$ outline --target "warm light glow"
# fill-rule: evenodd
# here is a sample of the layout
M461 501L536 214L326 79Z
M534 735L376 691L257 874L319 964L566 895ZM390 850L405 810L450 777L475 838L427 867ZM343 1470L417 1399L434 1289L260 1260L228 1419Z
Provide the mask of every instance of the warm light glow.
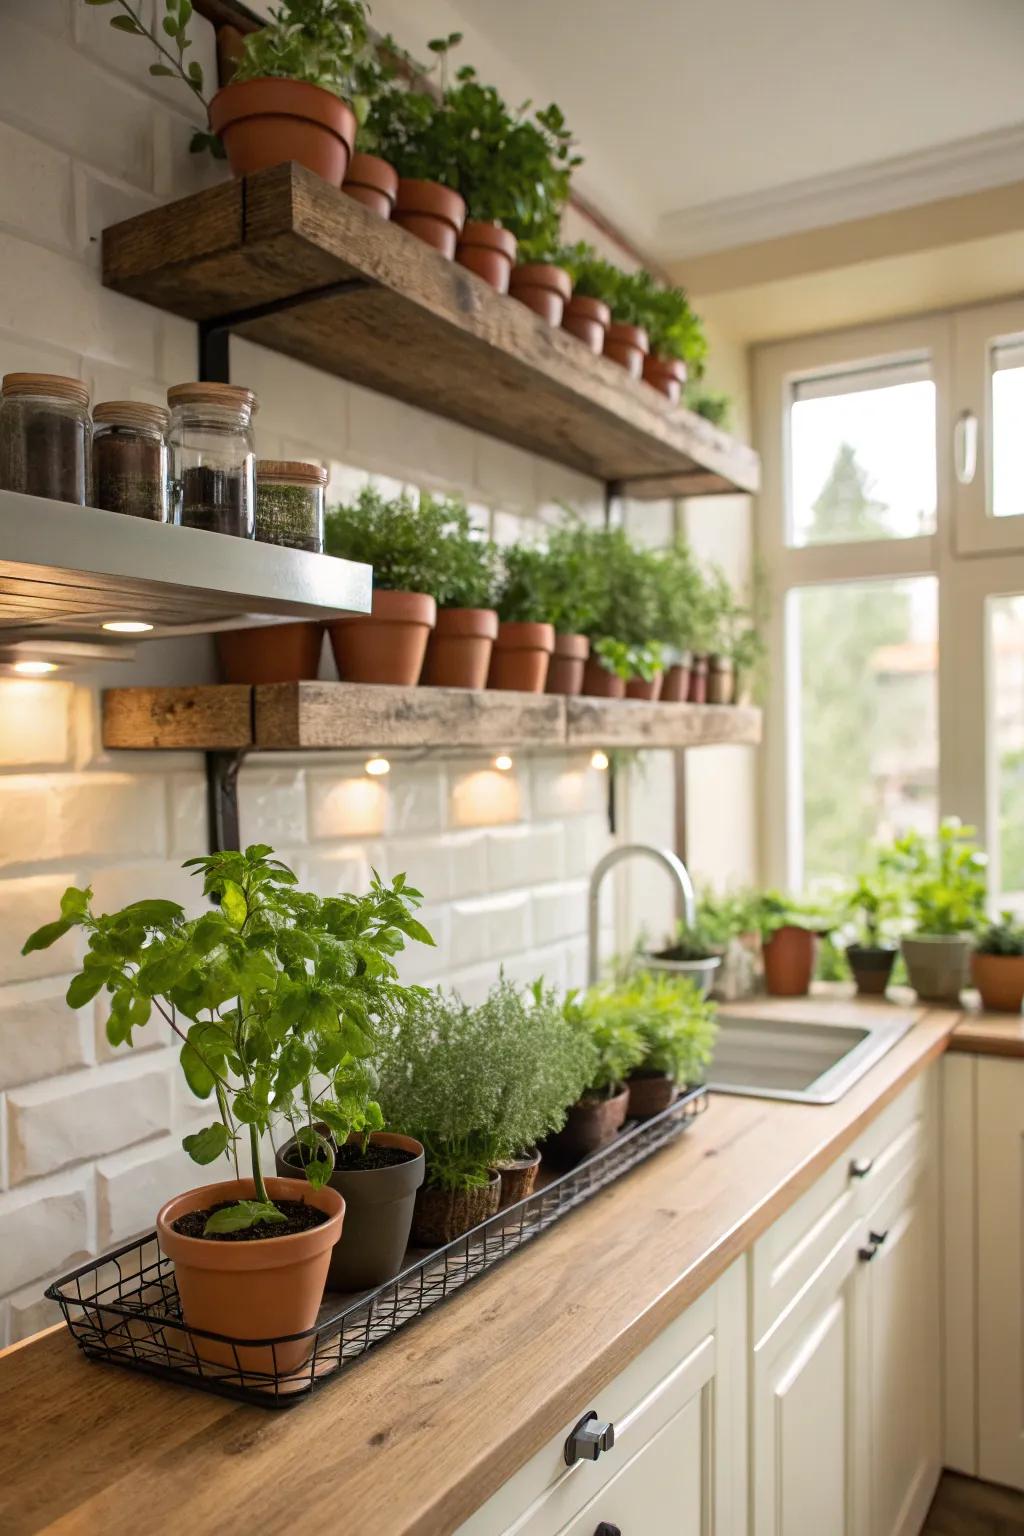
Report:
M608 769L609 765L609 759L606 753L599 749L594 751L591 757L591 767L599 771L604 771Z
M151 623L144 621L124 620L120 621L109 621L102 624L101 628L105 631L117 634L129 635L146 633L152 631L155 626Z
M47 675L59 669L57 663L45 660L24 659L16 661L12 665L12 670L19 675L23 676L32 677Z
M384 757L377 756L369 759L365 764L365 771L367 774L375 777L385 775L390 772L390 763L388 759Z
M513 765L513 759L507 754L500 754L494 758L494 766L498 771L506 772L512 769Z

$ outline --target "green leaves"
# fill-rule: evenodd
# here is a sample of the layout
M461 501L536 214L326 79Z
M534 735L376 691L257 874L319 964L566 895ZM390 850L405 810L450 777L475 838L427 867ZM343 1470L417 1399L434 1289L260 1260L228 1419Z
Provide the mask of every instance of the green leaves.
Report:
M236 929L241 929L245 922L248 915L248 903L242 888L232 880L225 880L223 884L221 894L221 909L228 922Z
M69 1008L79 1009L93 999L107 982L110 973L108 967L96 966L82 972L72 979L67 989L66 998Z
M226 1152L230 1139L228 1128L223 1122L218 1121L198 1132L184 1137L182 1143L183 1148L196 1163L207 1166Z
M204 1237L244 1230L261 1223L278 1224L286 1222L286 1217L270 1201L244 1200L215 1212L209 1217L204 1227Z
M62 918L41 926L32 933L22 946L21 955L27 955L35 951L46 949L50 947L74 927L74 921Z

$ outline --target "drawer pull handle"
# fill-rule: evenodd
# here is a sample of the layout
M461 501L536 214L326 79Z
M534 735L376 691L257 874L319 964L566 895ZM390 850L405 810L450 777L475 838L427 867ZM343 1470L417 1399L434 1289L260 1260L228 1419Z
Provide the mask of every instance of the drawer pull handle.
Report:
M599 1420L595 1411L591 1410L583 1416L567 1438L564 1448L564 1459L567 1465L572 1466L581 1458L596 1461L602 1452L610 1450L615 1443L614 1424Z
M858 1250L858 1257L861 1262L867 1263L872 1261L877 1256L877 1248L874 1244L869 1246L861 1246Z
M849 1166L849 1176L854 1179L861 1179L867 1177L873 1167L874 1159L865 1159L859 1158L852 1160Z
M883 1244L886 1240L888 1236L888 1229L879 1233L872 1230L869 1234L869 1242L877 1247Z
M869 1262L876 1257L879 1247L884 1244L888 1236L888 1229L881 1232L870 1231L867 1245L859 1248L858 1256L862 1262Z
M598 1524L593 1536L623 1536L619 1527L608 1522L603 1521Z

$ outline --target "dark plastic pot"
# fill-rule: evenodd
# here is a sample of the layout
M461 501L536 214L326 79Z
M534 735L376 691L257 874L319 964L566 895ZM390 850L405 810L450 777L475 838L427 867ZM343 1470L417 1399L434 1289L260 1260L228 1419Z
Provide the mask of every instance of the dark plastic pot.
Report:
M216 93L209 106L210 129L221 138L233 174L238 178L294 160L339 188L346 175L356 133L356 118L349 105L331 92L311 83L268 77L228 84Z
M628 679L626 687L626 697L632 699L653 702L658 700L662 695L663 673L659 670L653 678L649 680L638 677Z
M465 223L466 204L460 195L439 183L427 180L400 178L391 220L449 259L454 257L459 236Z
M435 627L429 637L422 680L426 685L480 690L486 686L494 642L498 633L499 623L496 611L485 609L452 608L439 610Z
M554 326L561 326L565 308L572 292L572 282L569 273L559 267L544 263L526 263L515 267L511 274L509 291L512 296Z
M556 634L554 651L549 664L546 686L546 693L567 696L578 696L582 690L585 669L590 649L590 642L587 636L572 634Z
M690 662L688 658L685 662L676 663L669 667L664 676L661 698L663 702L669 702L678 703L687 701L689 692L690 670Z
M614 322L609 325L604 342L604 355L621 366L635 379L642 379L644 359L649 349L648 333L641 327Z
M818 941L817 935L808 930L791 925L783 925L762 946L766 991L770 996L785 997L803 996L808 994L815 967Z
M214 637L222 682L230 684L268 684L317 679L323 640L323 626L312 621L222 631Z
M550 659L556 645L553 625L540 623L502 622L499 627L492 654L487 683L488 689L539 693L544 691Z
M328 1183L345 1201L345 1221L340 1235L332 1250L327 1283L328 1290L351 1292L372 1288L394 1277L401 1270L409 1239L416 1193L424 1179L425 1165L423 1146L412 1138L387 1132L374 1132L370 1139L373 1146L397 1148L414 1154L407 1161L386 1167L369 1169L335 1169ZM278 1175L292 1179L301 1176L302 1163L293 1137L276 1153ZM363 1138L353 1134L349 1143L358 1143Z
M664 1073L650 1074L638 1073L628 1079L628 1117L636 1119L647 1119L662 1112L670 1106L677 1094L677 1085L673 1078Z
M412 1230L412 1241L419 1247L437 1248L455 1240L497 1212L501 1194L501 1175L493 1170L486 1185L466 1190L452 1191L421 1187L416 1196Z
M707 692L709 665L707 655L693 655L691 662L689 674L688 702L702 704L707 701Z
M540 1153L535 1147L530 1153L518 1158L497 1164L495 1170L499 1174L501 1181L500 1206L505 1207L527 1198L532 1194L536 1181L541 1159Z
M390 219L396 200L399 180L397 172L387 161L378 156L357 152L352 155L343 185L345 194L385 219Z
M643 380L667 397L673 405L678 405L687 376L686 364L681 361L652 354L648 354L644 359L642 367Z
M630 1089L624 1086L619 1093L609 1098L584 1098L569 1108L564 1128L551 1142L558 1155L577 1158L585 1157L610 1144L624 1123L629 1105Z
M605 667L597 657L592 655L588 659L585 665L582 691L585 696L624 699L626 695L626 681Z
M517 239L507 230L493 222L467 221L457 246L456 262L474 272L501 294L508 294L510 279L517 251Z
M607 304L596 298L573 295L565 306L561 327L578 338L596 355L602 355L606 333L611 320L611 311Z
M884 995L889 983L896 956L896 947L871 947L852 944L846 947L846 956L855 981L858 995Z
M975 951L970 959L973 983L980 993L983 1006L986 1010L1019 1015L1024 997L1024 956L981 953Z
M958 1005L960 992L969 984L971 945L970 939L957 935L913 935L902 940L901 948L911 985L921 1000Z
M419 682L430 631L437 619L435 598L426 594L378 590L373 593L371 613L330 621L328 628L339 675L342 681L412 686Z

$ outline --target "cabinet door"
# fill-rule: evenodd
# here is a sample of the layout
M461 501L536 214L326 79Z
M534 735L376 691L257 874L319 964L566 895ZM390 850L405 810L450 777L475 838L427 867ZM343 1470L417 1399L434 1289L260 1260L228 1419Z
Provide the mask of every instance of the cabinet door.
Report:
M978 1177L977 1182L978 1239L977 1289L979 1477L1024 1490L1024 1212L1024 1064L995 1058L977 1062Z

